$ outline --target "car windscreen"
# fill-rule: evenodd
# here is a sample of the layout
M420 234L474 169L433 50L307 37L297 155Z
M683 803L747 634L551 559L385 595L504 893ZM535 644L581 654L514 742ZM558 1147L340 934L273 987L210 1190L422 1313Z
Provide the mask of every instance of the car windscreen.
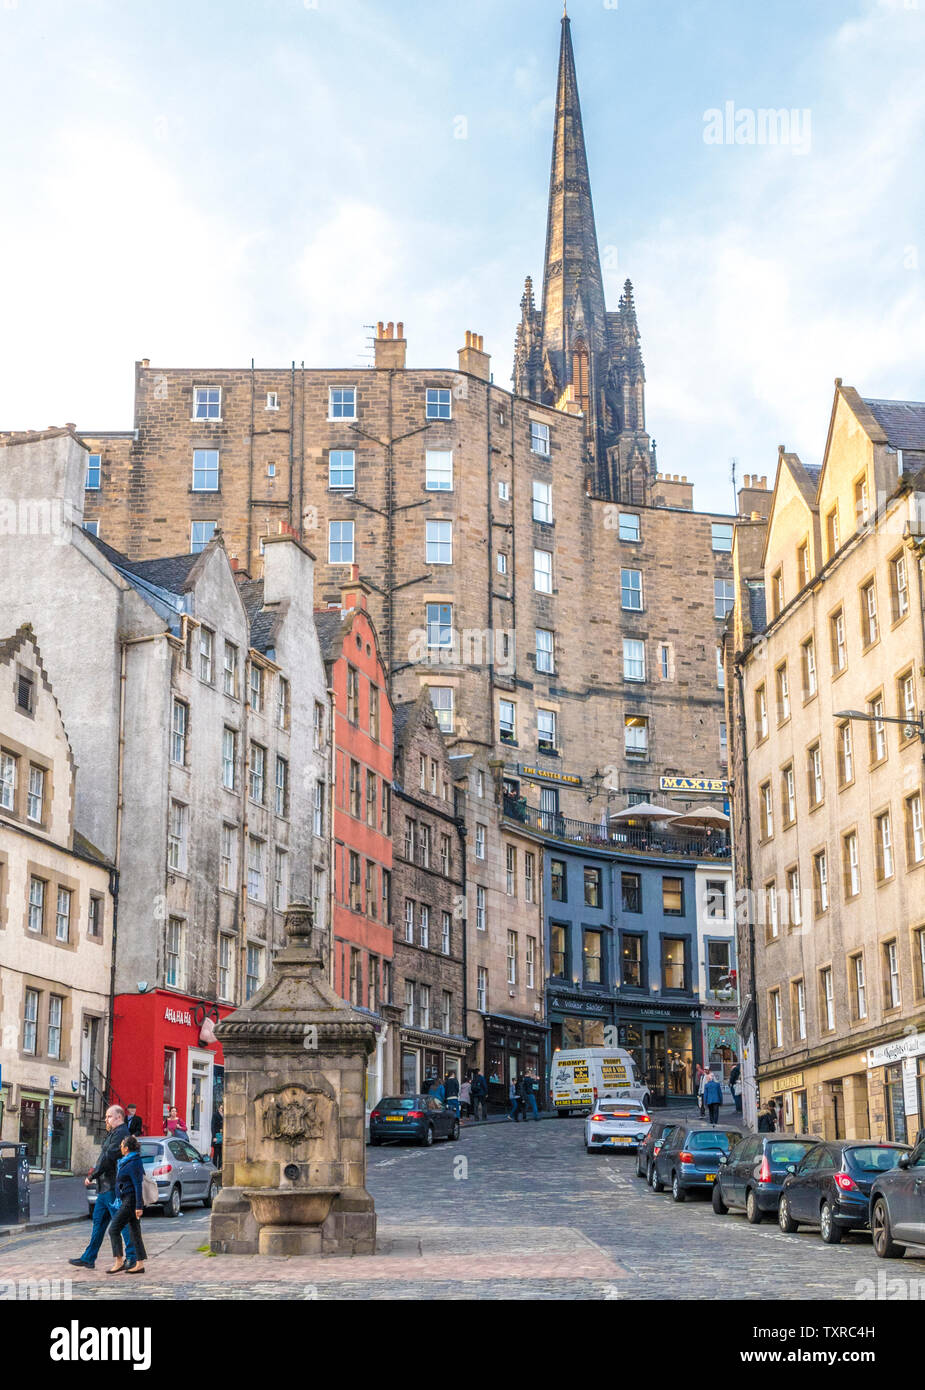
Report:
M420 1101L418 1097L392 1097L381 1099L374 1108L382 1112L393 1112L410 1111L420 1107Z
M846 1150L846 1156L852 1169L864 1173L875 1173L889 1170L896 1167L900 1156L910 1151L905 1146L888 1146L873 1145Z
M601 1113L608 1114L616 1114L637 1116L642 1113L642 1108L639 1104L627 1101L607 1102L599 1102L598 1108Z
M785 1168L789 1165L799 1163L816 1141L799 1142L795 1141L769 1143L766 1150L769 1163L772 1169Z
M712 1150L721 1149L725 1152L740 1139L741 1135L719 1131L714 1132L702 1131L694 1131L687 1136L684 1147L689 1150Z

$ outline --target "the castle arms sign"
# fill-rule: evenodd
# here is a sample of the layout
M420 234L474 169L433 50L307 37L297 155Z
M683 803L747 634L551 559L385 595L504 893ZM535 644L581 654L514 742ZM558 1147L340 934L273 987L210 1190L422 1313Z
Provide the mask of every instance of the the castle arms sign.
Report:
M659 780L659 788L664 791L685 792L691 792L701 794L717 794L724 795L728 794L729 782L725 779L718 779L699 777L667 776L661 776Z

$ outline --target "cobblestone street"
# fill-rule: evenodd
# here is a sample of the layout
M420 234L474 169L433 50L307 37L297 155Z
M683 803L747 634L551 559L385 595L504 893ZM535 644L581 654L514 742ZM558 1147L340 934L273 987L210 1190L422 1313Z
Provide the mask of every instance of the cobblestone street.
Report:
M814 1232L785 1237L771 1220L752 1228L742 1216L715 1217L708 1200L692 1197L682 1206L650 1191L634 1174L634 1156L586 1155L580 1119L530 1124L497 1124L467 1129L459 1143L429 1149L386 1147L368 1151L368 1184L379 1213L379 1253L374 1257L329 1260L261 1257L210 1257L201 1249L208 1240L208 1213L193 1207L175 1221L154 1215L144 1222L150 1258L145 1276L107 1278L108 1241L93 1272L71 1269L66 1260L81 1251L90 1228L86 1223L14 1236L0 1247L0 1280L73 1280L59 1292L77 1299L425 1299L432 1298L753 1299L854 1299L879 1274L925 1282L925 1249L908 1253L903 1261L877 1261L867 1236L848 1236L841 1246L825 1246Z

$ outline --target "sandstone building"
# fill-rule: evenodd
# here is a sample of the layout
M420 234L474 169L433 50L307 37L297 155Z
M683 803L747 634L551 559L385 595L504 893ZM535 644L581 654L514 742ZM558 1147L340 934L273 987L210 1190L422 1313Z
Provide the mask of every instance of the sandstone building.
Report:
M749 1071L758 1083L745 1091L746 1116L754 1121L755 1102L781 1095L789 1127L827 1136L912 1140L925 1123L925 841L923 769L923 523L925 519L925 403L865 399L838 381L822 466L812 469L781 448L769 517L740 522L735 539L736 609L726 644L734 813L743 1019Z

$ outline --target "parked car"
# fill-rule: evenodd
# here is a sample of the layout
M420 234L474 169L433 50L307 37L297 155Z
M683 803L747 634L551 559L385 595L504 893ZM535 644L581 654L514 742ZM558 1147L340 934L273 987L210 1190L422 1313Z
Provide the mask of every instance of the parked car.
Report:
M411 1096L382 1097L369 1116L369 1144L375 1147L387 1139L402 1141L412 1140L424 1146L431 1146L436 1138L455 1140L459 1138L460 1128L458 1115L435 1096L418 1094Z
M905 1243L925 1245L925 1140L921 1140L912 1152L901 1156L895 1168L877 1177L871 1187L870 1224L875 1252L879 1258L897 1258L905 1254Z
M187 1141L169 1135L159 1136L145 1136L139 1139L140 1150L146 1176L152 1177L157 1185L159 1197L157 1204L168 1217L178 1217L183 1206L200 1200L205 1207L211 1207L221 1185L221 1173L206 1155L201 1154ZM95 1182L88 1191L89 1214L91 1214L98 1196Z
M644 1178L651 1184L653 1171L654 1157L658 1152L670 1131L677 1125L678 1120L670 1120L661 1119L652 1121L643 1144L637 1149L636 1160L636 1175Z
M651 1124L651 1118L639 1100L605 1098L599 1100L596 1108L586 1121L585 1130L586 1151L590 1153L606 1148L627 1151L631 1149L637 1150L644 1141Z
M868 1228L871 1189L876 1178L895 1168L902 1156L910 1152L908 1146L867 1140L822 1142L811 1147L785 1178L781 1192L778 1219L781 1231L788 1234L796 1232L801 1225L819 1226L822 1239L826 1244L838 1244L847 1230Z
M821 1136L787 1136L771 1133L748 1134L726 1157L719 1168L712 1196L713 1211L722 1216L731 1208L743 1208L750 1223L758 1224L766 1213L776 1213L782 1187L788 1176L813 1147L821 1143Z
M686 1122L677 1125L668 1136L654 1160L652 1187L656 1191L663 1191L666 1185L670 1187L673 1199L677 1202L683 1202L688 1191L695 1188L710 1189L715 1181L722 1159L743 1137L741 1131L707 1124Z

